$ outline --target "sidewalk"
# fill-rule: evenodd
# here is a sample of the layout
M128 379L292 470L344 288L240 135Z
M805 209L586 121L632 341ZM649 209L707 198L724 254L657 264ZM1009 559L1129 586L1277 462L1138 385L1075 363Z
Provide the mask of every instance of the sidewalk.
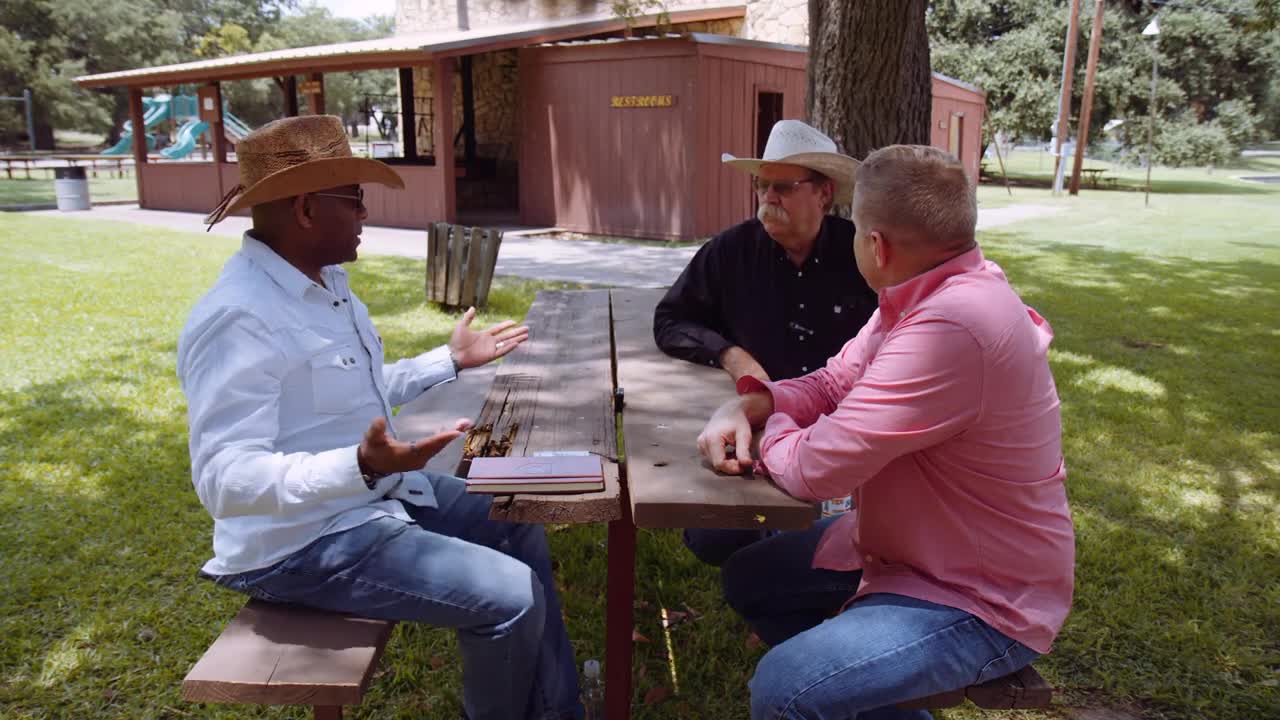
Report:
M602 286L645 288L670 286L696 252L696 247L675 248L536 237L554 230L548 227L541 228L498 226L505 233L495 270L496 274L543 280L571 282ZM203 214L142 209L134 205L95 206L90 212L62 213L55 210L35 213L72 218L119 221L166 228L182 232L204 232ZM426 259L426 239L424 230L416 230L366 226L361 236L361 253ZM1059 212L1066 208L1034 205L1017 205L979 211L978 229L983 229ZM238 238L250 227L250 218L231 216L210 231L219 235Z

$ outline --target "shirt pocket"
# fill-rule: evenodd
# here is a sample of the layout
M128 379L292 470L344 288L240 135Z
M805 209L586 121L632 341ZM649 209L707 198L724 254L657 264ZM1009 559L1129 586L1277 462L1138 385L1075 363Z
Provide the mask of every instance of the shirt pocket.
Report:
M367 369L358 359L363 353L362 349L358 354L350 345L328 348L310 358L314 412L322 414L341 414L352 411L367 401Z

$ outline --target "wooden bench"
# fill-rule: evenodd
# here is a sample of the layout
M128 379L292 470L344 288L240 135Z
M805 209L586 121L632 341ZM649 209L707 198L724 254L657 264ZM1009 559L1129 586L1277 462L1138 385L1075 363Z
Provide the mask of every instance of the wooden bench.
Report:
M920 709L931 710L958 706L967 699L982 709L1022 709L1045 708L1050 706L1053 690L1031 665L1016 672L984 683L937 694L898 704L899 708L911 710Z
M342 716L342 706L359 705L395 623L250 599L186 676L182 688L183 699L195 702L312 706L316 720L336 720ZM487 394L497 366L490 365L463 372L455 382L436 386L401 408L394 425L401 437L417 437L432 434L459 417L477 417ZM455 442L427 463L428 470L453 473L460 462L462 442Z
M336 720L342 717L342 706L359 705L395 623L320 611L299 606L277 605L250 599L183 680L182 695L185 700L199 702L312 706L316 720Z

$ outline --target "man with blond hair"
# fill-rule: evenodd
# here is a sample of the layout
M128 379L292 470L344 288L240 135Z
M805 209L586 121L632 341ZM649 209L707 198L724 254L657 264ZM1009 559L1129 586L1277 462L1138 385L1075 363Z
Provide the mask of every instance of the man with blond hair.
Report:
M1073 585L1074 535L1065 492L1059 401L1046 357L1052 333L1047 321L1022 303L997 265L985 260L975 240L976 202L967 172L953 156L923 146L892 146L872 153L858 169L853 208L857 267L878 296L879 308L863 330L821 369L797 379L769 383L747 376L738 381L739 398L720 407L697 440L702 453L723 473L743 473L753 465L796 498L814 501L854 494L857 511L753 544L730 557L723 568L727 600L771 647L750 682L752 718L921 718L929 713L897 709L897 703L982 682L1016 671L1047 651L1069 612ZM744 452L728 458L725 446L750 447L752 429L763 427L756 460ZM829 586L856 583L857 593L833 602Z

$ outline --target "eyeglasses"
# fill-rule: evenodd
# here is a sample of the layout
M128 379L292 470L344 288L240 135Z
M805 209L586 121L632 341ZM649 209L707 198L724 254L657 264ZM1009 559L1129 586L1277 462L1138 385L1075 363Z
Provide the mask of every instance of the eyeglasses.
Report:
M354 195L350 194L329 193L315 192L309 194L317 196L323 196L355 200L357 207L364 205L364 189L359 187Z
M787 197L797 189L802 183L812 183L818 181L814 178L807 178L793 181L777 180L770 180L756 176L753 180L753 185L756 192L762 195L768 193L771 189L778 195L782 197Z

